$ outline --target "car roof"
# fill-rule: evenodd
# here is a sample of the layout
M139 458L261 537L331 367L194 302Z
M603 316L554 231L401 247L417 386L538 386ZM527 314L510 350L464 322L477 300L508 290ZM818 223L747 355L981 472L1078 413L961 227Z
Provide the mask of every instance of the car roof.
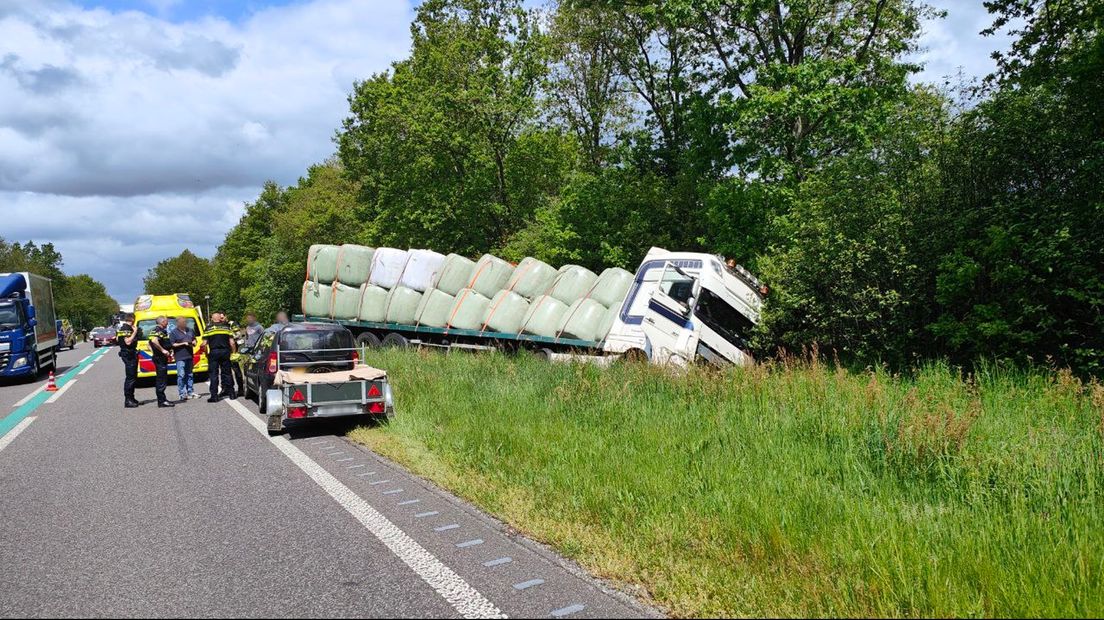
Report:
M348 331L343 325L336 323L312 322L304 323L289 323L281 332L292 331Z

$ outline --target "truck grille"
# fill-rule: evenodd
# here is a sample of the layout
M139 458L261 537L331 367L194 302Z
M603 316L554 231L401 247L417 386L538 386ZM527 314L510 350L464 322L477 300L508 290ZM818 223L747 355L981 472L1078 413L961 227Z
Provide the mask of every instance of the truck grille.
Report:
M4 352L0 354L0 371L6 368L10 360L11 356L10 352Z

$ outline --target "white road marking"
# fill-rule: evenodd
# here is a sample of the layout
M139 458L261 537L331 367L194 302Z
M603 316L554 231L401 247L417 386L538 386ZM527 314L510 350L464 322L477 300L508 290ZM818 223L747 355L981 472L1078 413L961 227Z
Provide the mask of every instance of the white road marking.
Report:
M56 402L71 386L77 382L77 378L70 378L61 388L45 401L46 404L50 404Z
M585 606L581 604L576 604L556 610L554 610L549 614L553 617L564 617L584 610Z
M371 482L370 481L370 486L375 486L385 484L391 482L391 480L387 479L389 480L382 480Z
M369 472L366 472L358 474L358 476L363 477L372 476L377 474L379 472L373 471Z
M403 492L403 489L399 488L401 489L396 489L385 491L382 492L382 495L391 495L401 493Z
M93 366L95 364L95 360L93 362L89 364L78 373L78 375L83 375L89 371Z
M427 512L419 513L414 515L415 518L419 519L437 515L440 513L437 511L431 511Z
M420 503L421 499L410 499L412 500L407 500L399 502L398 502L397 506L403 506L415 504Z
M442 526L434 528L434 532L442 532L460 528L459 524L450 524L448 525Z
M523 590L540 585L544 583L544 579L533 579L527 581L516 584L515 583L513 587L517 590Z
M489 561L483 563L483 566L489 568L513 562L511 557L504 557L494 560Z
M12 408L17 408L21 406L33 398L40 393L44 389L45 385L38 387L29 394L14 404Z
M380 513L368 503L295 446L284 436L268 437L266 424L237 401L226 401L248 423L313 480L454 608L464 618L507 618L505 614L467 582Z
M25 418L17 424L6 434L2 437L0 437L0 451L5 448L27 427L36 419L36 416L30 416Z
M483 539L475 539L463 542L454 545L458 548L466 548L483 544L484 543Z
M366 465L362 464L355 464L353 465L347 466L347 469L353 469L363 467Z

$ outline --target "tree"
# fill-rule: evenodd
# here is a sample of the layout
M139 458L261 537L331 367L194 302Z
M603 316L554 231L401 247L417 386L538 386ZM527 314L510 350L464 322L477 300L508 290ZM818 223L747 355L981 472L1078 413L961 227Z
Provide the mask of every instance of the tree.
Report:
M202 304L212 291L212 270L211 261L198 257L187 249L177 256L162 260L149 270L143 280L145 294L166 295L180 293L189 294L195 303ZM206 309L209 313L212 309Z
M63 294L56 295L56 310L59 318L67 318L77 330L87 330L100 325L108 324L113 316L119 309L119 303L108 294L103 284L85 273L67 277Z
M228 233L212 261L212 302L215 307L220 308L234 316L242 316L247 309L247 289L256 284L257 262L268 247L273 231L273 218L286 204L286 192L274 182L267 181L256 201L245 205L245 212L237 225Z

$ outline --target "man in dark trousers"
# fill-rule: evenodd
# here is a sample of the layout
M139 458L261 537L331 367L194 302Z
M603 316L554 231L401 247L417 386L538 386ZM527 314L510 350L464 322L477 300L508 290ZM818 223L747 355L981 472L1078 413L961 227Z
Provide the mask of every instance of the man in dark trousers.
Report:
M203 335L207 349L208 369L210 377L210 394L207 402L217 402L223 398L235 399L233 378L231 368L231 355L236 352L236 346L233 329L226 321L225 314L221 312L213 312L211 316L212 322L207 325Z
M123 316L122 322L116 330L117 334L117 342L119 346L119 355L124 364L125 377L123 389L124 393L124 407L131 408L141 406L135 398L135 387L137 380L138 365L137 342L141 337L140 330L134 326L134 314L128 313Z
M159 315L155 327L150 331L149 340L152 361L155 367L156 376L155 389L158 407L163 408L175 407L173 403L168 400L166 395L168 364L172 354L172 345L168 329L168 317Z

